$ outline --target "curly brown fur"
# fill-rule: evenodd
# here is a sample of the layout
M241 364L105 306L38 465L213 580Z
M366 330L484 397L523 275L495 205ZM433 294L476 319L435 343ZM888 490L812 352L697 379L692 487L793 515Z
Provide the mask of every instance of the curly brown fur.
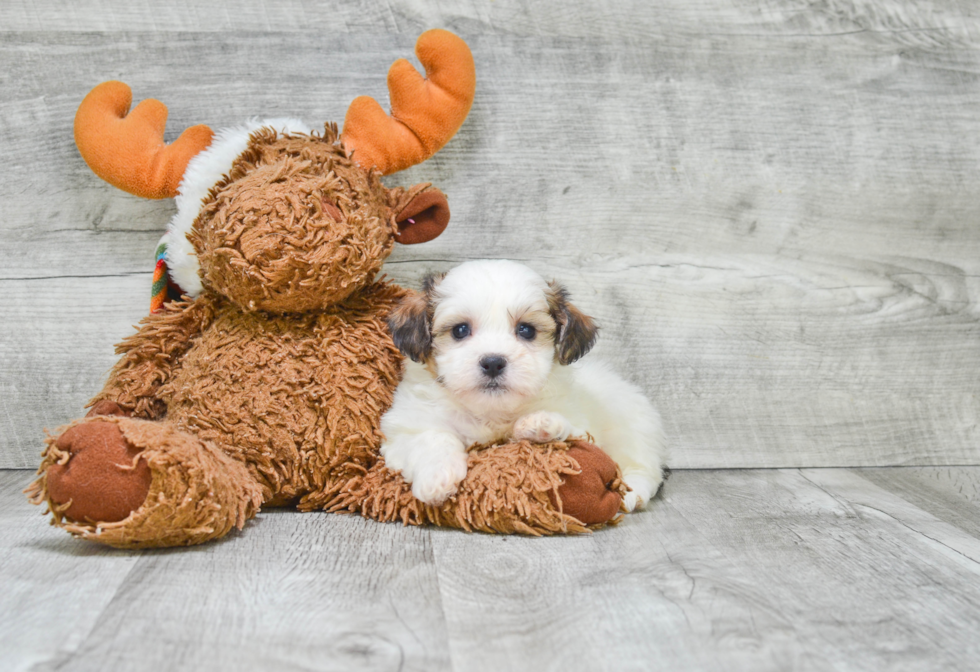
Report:
M229 175L211 190L189 236L199 256L204 284L248 311L297 312L326 308L371 283L392 248L397 230L388 204L389 194L375 174L361 169L349 159L336 139L336 126L327 125L323 136L282 135L268 128L253 133L248 150L235 161Z
M570 443L533 444L523 441L497 446L475 446L471 449L467 473L456 494L439 507L424 504L412 496L411 487L396 473L388 469L382 459L371 469L350 479L331 502L328 511L354 512L382 522L400 522L406 525L430 524L489 533L519 533L533 536L582 533L593 527L562 511L561 489L567 479L581 473L580 465L569 454ZM620 481L615 480L615 492L621 496L625 491ZM608 523L615 524L619 520L615 518Z
M116 353L123 356L111 371L102 391L88 402L87 407L92 407L103 401L114 402L127 412L139 418L156 419L164 417L167 410L166 404L158 395L160 386L171 380L182 356L190 346L194 338L207 329L214 317L214 302L206 296L193 301L170 302L161 310L142 319L139 330L116 346Z
M405 290L386 283L377 283L325 311L280 316L260 313L243 313L227 301L219 305L212 326L184 356L181 369L158 393L169 409L168 423L215 445L246 463L270 500L273 496L289 499L305 497L300 508L316 508L324 490L348 470L372 466L380 439L380 416L390 404L400 371L400 357L386 331L386 315Z

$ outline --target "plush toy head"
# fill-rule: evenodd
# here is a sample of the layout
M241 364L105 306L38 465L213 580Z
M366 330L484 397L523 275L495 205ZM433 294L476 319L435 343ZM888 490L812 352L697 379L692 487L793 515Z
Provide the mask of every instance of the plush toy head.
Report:
M252 134L248 149L236 159L229 174L214 187L187 236L198 258L203 283L247 310L293 312L320 309L340 301L372 281L395 242L425 242L442 232L450 218L445 196L423 184L409 190L384 188L376 171L365 171L347 156L337 139L336 127L328 124L322 136L282 135L268 128Z
M406 244L425 242L439 235L450 221L446 197L428 184L388 190L378 178L428 159L455 134L468 113L476 87L472 55L463 41L447 31L431 30L419 37L415 51L426 71L425 79L403 58L390 68L388 79L392 113L389 117L371 97L356 98L348 110L342 135L329 123L321 135L307 132L302 123L291 119L268 120L214 134L206 125L189 128L170 146L162 143L167 110L159 101L145 100L130 113L131 93L128 85L110 81L91 90L75 117L75 140L84 159L96 174L121 189L148 198L176 197L178 210L162 242L166 246L155 279L153 310L163 305L166 269L180 291L196 297L205 287L231 300L246 311L297 312L326 308L372 282L396 241Z

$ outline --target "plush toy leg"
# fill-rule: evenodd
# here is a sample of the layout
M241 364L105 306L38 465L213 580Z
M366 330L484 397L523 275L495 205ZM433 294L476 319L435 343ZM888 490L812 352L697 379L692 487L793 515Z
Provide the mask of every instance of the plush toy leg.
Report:
M523 441L471 452L467 475L456 494L441 506L433 507L416 500L400 475L387 469L381 461L364 474L351 479L327 508L331 511L352 511L380 521L400 521L406 524L432 524L474 531L544 535L585 532L592 526L613 522L617 515L625 491L616 464L598 448L584 441L558 442L536 445Z
M34 504L47 503L53 515L52 523L79 537L122 548L179 546L197 544L223 536L233 527L241 528L246 520L254 516L262 502L262 491L244 465L216 448L163 423L132 419L116 415L85 418L70 425L57 436L48 438L37 480L26 490Z

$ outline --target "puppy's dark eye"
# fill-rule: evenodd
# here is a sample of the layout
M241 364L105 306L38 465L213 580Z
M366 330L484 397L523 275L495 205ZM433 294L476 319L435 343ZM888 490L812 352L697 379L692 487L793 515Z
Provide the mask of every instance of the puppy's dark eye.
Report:
M466 323L461 323L454 326L451 331L452 337L456 340L461 340L465 338L470 335L470 325Z
M535 339L536 335L536 329L534 326L527 323L520 323L517 328L517 335L524 340L531 341Z

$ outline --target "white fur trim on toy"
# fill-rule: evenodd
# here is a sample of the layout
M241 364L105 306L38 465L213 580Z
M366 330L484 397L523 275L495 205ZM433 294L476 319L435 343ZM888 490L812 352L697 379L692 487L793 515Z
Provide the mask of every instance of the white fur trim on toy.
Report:
M260 128L269 127L281 133L311 133L310 125L289 117L265 120L252 120L241 126L221 129L216 133L210 146L190 160L186 168L175 199L177 210L161 240L166 246L166 260L171 279L189 296L196 297L202 290L199 262L195 251L187 236L211 188L229 172L234 161L247 147L251 134Z

